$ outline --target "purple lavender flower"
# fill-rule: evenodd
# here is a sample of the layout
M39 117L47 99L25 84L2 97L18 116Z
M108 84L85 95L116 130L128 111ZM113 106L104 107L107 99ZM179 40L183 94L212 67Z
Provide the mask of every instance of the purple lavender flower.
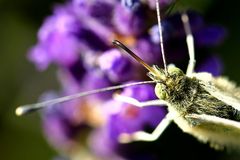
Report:
M121 149L121 145L118 141L119 134L126 133L131 133L142 130L146 129L152 131L159 123L166 114L166 108L157 106L153 106L141 109L135 106L130 105L122 102L118 102L114 100L110 100L109 102L105 103L104 108L107 114L107 125L100 129L95 131L91 136L89 142L92 152L104 159L110 159L113 157L119 158L118 152L119 146ZM144 101L156 99L154 92L154 87L151 85L140 85L142 86L137 86L126 88L121 93L121 95L126 96L132 97L142 102Z
M186 34L184 31L183 25L181 19L180 14L175 14L171 16L170 16L163 20L162 24L163 28L163 35L166 53L167 53L168 59L175 61L186 57L188 52L185 40ZM195 47L197 53L205 48L209 48L209 46L212 46L219 45L223 40L226 35L226 32L224 28L220 26L214 25L211 26L206 24L203 19L200 15L193 11L188 11L187 14L188 14L191 28L194 39L194 43ZM149 32L150 33L150 37L154 44L155 43L159 43L159 36L158 32L157 27L156 25L153 25Z
M106 88L104 87L112 86L113 84L113 82L103 73L102 73L103 71L92 71L85 74L85 78L83 80L82 84L79 85L82 85L85 91L90 90L101 88ZM89 96L90 99L95 98L93 99L99 98L105 100L111 98L112 94L111 90L110 92L102 93Z
M141 3L140 0L121 0L121 3L125 6L129 8L135 8L141 4L138 3Z
M30 60L36 63L39 69L46 69L46 68L50 62L54 62L60 65L68 66L74 63L78 57L79 51L83 46L78 40L75 35L80 29L80 24L78 24L77 19L68 6L65 7L61 6L57 6L53 16L47 18L45 22L39 31L38 35L39 43L33 48L33 52L30 52ZM46 61L44 64L44 60Z
M67 114L69 113L69 109L72 109L72 106L69 107L64 109L62 105L54 105L44 109L42 116L43 120L43 124L44 132L48 139L54 147L55 146L56 146L63 149L66 149L72 146L75 142L74 143L74 138L79 130L80 129L80 125L74 124L72 121L72 117L70 120ZM47 92L49 93L44 94L41 99L44 100L55 98L56 98L56 94L52 92Z
M210 46L219 45L224 40L226 32L224 28L217 26L208 26L206 27L201 29L194 35L197 40L196 42L198 46Z
M196 69L199 73L200 72L202 71L211 73L214 76L220 76L222 73L223 69L222 65L223 66L221 59L217 56L215 55L211 55L205 59L204 60Z
M125 103L121 103L121 108L118 113L111 114L108 120L108 123L110 135L113 139L113 140L117 141L118 136L122 133L132 133L136 131L144 130L145 128L149 128L153 129L157 126L164 116L165 116L166 112L165 108L164 108L157 106L148 107L140 109L140 108ZM144 101L157 99L154 93L154 87L150 85L142 85L140 86L130 87L123 90L124 91L120 94L122 95L135 98L136 99L141 102ZM108 107L113 107L112 105Z
M134 81L142 81L146 79L145 70L138 64L113 47L111 43L113 39L118 39L128 46L149 64L155 64L161 67L162 64L156 18L151 17L155 14L155 0L140 1L134 0L125 1L99 0L72 0L61 6L56 6L52 15L46 19L38 34L38 43L30 50L29 59L34 62L38 69L43 70L47 68L50 64L56 64L60 72L59 77L62 87L61 95L65 95ZM89 139L89 145L93 153L102 157L112 157L109 159L122 159L117 153L120 145L117 140L120 133L130 133L141 130L152 131L162 119L167 112L163 107L153 106L141 109L131 105L121 102L112 99L113 91L82 98L78 100L48 108L43 113L43 128L50 142L57 148L64 148L70 144L75 144L82 143L76 139L83 133L83 129L86 125L91 127ZM206 25L201 16L191 10L188 13L193 34L195 38L196 52L203 51L200 55L202 63L197 63L199 71L211 71L214 75L218 75L221 70L221 65L219 60L214 57L207 59L206 49L219 44L223 39L225 35L225 31L221 27ZM164 43L167 55L168 62L179 64L181 68L186 67L180 62L188 57L183 26L179 12L171 16L165 17L162 22ZM132 97L140 101L144 101L157 99L152 85L143 85L124 89L120 94L126 96ZM161 7L168 5L173 1L171 0L160 0Z
M121 5L116 5L114 10L113 17L113 22L114 26L120 34L124 35L125 36L129 36L134 35L132 36L137 36L142 33L143 33L144 30L146 30L147 25L144 20L145 19L147 18L147 15L142 8L139 7L139 8L133 11L132 11ZM120 13L122 14L119 14Z
M154 0L148 0L144 1L138 0L121 0L122 5L123 5L128 8L133 9L133 10L141 5L143 5L145 2L148 6L149 4L149 7L153 9L156 8L156 1ZM159 0L160 6L163 7L164 7L172 3L173 2L175 1L173 0Z
M130 60L119 51L120 50L115 49L111 49L103 53L99 58L99 64L100 68L103 72L107 74L111 81L116 82L120 82L124 81L131 80L134 74L134 67Z
M96 154L99 159L112 160L123 160L125 159L121 157L115 152L117 149L117 143L111 139L109 138L109 134L107 129L103 127L104 128L97 129L92 132L89 138L89 143L88 143L91 149L91 153Z

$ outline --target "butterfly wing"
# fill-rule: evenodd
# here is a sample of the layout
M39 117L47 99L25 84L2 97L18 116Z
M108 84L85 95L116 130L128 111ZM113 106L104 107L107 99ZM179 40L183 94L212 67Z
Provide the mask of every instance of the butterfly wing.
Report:
M185 116L185 118L196 123L196 125L192 127L192 133L190 133L196 136L196 137L205 142L209 142L212 147L218 148L226 146L230 146L240 148L240 122L238 122L214 116L202 114L203 115L195 114L189 114Z
M231 106L237 110L240 111L240 87L236 87L238 86L233 82L224 77L214 77L210 74L209 73L201 72L202 73L197 73L194 75L198 80L199 78L201 86L213 96L227 104Z

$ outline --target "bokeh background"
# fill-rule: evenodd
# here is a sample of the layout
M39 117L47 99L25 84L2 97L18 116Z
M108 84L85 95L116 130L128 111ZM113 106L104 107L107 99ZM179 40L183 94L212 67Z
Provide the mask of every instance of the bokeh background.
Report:
M47 90L59 88L56 78L55 66L51 66L47 71L39 72L35 69L34 65L29 62L26 57L27 50L36 42L36 33L43 20L46 16L51 14L51 10L54 4L63 2L63 0L23 0L19 1L9 0L0 0L0 155L1 159L18 160L28 160L32 159L36 160L51 159L57 154L46 141L42 133L39 114L34 114L24 117L16 117L14 113L15 108L20 104L32 103L37 101L39 95ZM224 65L224 74L240 84L240 14L238 1L200 0L181 0L181 3L200 12L204 16L206 21L213 24L219 24L225 27L228 31L228 35L225 41L221 46L213 50L222 58ZM175 134L169 133L169 137Z

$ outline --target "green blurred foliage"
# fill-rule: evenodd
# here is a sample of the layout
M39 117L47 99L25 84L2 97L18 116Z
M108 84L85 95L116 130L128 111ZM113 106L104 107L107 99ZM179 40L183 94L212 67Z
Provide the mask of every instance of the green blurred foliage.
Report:
M0 85L1 89L0 96L0 151L1 159L50 159L55 153L47 143L43 136L41 128L40 119L37 114L25 117L16 117L14 113L15 108L20 104L31 103L37 101L38 96L45 90L57 88L55 81L56 81L54 67L50 68L47 72L41 73L36 71L35 67L27 60L26 54L28 50L36 41L36 33L45 16L51 13L51 9L54 3L53 1L32 1L28 0L20 1L9 1L0 1L0 17L1 21L0 30L0 51L1 55L0 62L1 69L0 70Z
M58 1L38 0L23 0L19 1L9 0L0 0L0 87L1 88L0 95L0 153L1 159L22 159L26 160L35 159L33 160L51 159L56 153L43 137L40 120L40 116L36 114L24 117L16 117L13 110L20 104L31 103L37 101L38 96L46 90L57 89L56 76L55 68L52 66L46 71L42 73L37 71L34 66L27 60L26 55L27 51L36 41L36 33L43 20L46 16L51 14L51 10L53 6ZM224 64L224 74L228 76L235 81L240 83L240 76L239 72L240 64L240 29L240 12L238 12L238 1L234 1L202 0L178 0L180 4L175 6L176 11L180 7L194 8L203 14L209 23L224 25L228 31L228 36L224 44L213 51L217 53L222 57Z

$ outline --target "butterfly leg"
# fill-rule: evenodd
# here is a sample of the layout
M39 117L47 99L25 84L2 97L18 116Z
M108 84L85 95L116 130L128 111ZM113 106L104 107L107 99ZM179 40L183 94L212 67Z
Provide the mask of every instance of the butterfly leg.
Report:
M182 21L184 26L184 28L186 35L186 41L188 49L189 57L190 57L189 62L187 69L186 75L189 76L191 76L194 71L195 64L196 62L195 58L194 43L194 39L192 34L188 15L185 13L184 12L181 16Z
M167 103L165 101L157 99L158 100L151 100L143 102L141 102L131 97L125 96L119 94L115 94L114 93L113 98L116 100L126 103L142 108L140 107L155 106L167 105Z
M138 131L134 133L130 134L125 133L121 134L120 134L119 138L119 142L122 143L128 143L134 141L153 141L157 139L163 132L172 121L174 116L172 114L168 113L165 117L159 124L152 133L148 133L143 131Z

